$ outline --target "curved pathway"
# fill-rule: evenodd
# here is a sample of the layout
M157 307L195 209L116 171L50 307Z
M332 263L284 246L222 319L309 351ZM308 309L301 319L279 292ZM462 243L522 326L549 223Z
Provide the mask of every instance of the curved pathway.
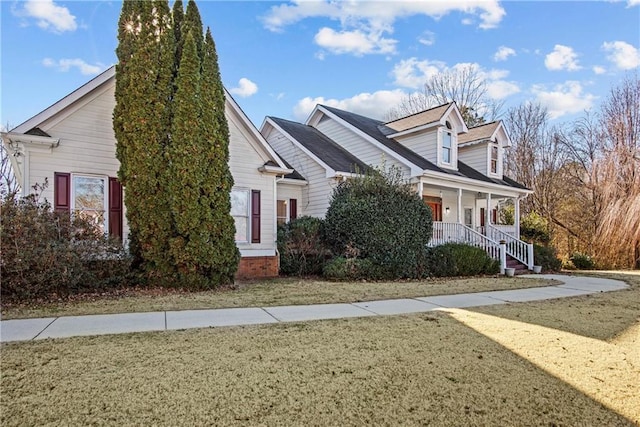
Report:
M40 318L0 321L0 342L23 341L65 337L198 328L249 325L273 323L416 313L446 308L460 308L563 298L626 289L628 285L618 280L560 275L532 275L519 277L530 277L559 280L562 285L511 290L374 301L351 303L264 307L172 311Z

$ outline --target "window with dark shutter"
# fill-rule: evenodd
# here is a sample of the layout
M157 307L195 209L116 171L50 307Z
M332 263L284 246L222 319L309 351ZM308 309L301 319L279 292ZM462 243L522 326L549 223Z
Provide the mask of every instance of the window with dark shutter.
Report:
M289 202L289 221L293 220L297 218L297 199L290 199Z
M251 243L260 243L260 213L261 209L260 202L260 190L252 190L251 193Z
M56 172L54 175L54 210L58 212L70 212L71 208L71 198L70 194L71 190L71 173L60 173Z
M109 222L108 220L109 228L109 235L122 239L123 235L123 197L122 186L117 178L111 177L109 179Z

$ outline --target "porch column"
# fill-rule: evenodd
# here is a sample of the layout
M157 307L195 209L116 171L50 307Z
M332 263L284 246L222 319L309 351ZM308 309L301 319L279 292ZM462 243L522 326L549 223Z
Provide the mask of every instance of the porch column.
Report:
M520 239L520 198L519 196L514 199L514 230L515 236L513 236L517 239Z
M462 189L458 188L457 191L457 221L460 225L461 224L463 223L462 204Z
M418 188L418 194L421 199L423 195L423 193L424 185L421 179L420 179L417 186Z
M486 200L487 204L485 212L485 225L491 225L491 193L487 193Z

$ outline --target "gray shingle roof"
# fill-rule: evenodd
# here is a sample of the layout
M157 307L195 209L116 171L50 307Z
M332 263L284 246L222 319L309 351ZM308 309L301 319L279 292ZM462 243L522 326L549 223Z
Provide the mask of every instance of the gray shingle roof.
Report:
M387 131L383 122L353 113L347 112L336 108L323 105L322 107L329 111L374 139L395 152L417 166L423 169L452 175L465 177L480 181L521 189L528 189L516 182L506 177L502 180L494 179L490 178L478 171L459 161L458 164L458 170L443 169L401 144L386 137Z
M275 117L268 117L303 146L320 159L331 168L337 172L353 173L366 171L369 167L363 162L316 129L310 126L295 122Z

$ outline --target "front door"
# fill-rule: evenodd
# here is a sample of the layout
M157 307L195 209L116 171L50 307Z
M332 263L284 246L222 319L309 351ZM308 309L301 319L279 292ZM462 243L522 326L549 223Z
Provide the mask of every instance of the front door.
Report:
M423 196L423 200L425 204L426 204L431 208L432 212L432 220L442 222L442 199L437 197L427 196Z

